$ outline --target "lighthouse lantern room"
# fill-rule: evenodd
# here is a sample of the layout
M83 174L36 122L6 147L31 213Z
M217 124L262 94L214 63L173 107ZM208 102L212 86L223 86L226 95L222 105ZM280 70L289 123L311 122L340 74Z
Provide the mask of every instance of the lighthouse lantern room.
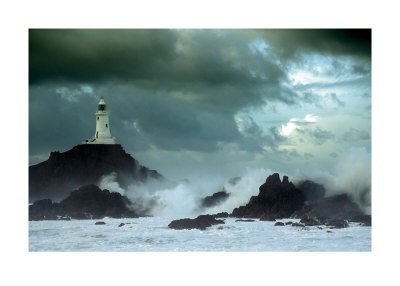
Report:
M109 121L108 112L107 114L106 104L103 98L102 96L98 104L98 109L96 113L95 112L96 120L96 131L94 137L90 139L86 139L83 143L84 144L116 144L115 139L115 137L111 137Z

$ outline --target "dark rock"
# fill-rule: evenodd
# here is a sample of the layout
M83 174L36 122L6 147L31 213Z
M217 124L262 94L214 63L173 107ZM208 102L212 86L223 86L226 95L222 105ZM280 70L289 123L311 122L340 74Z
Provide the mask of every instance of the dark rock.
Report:
M46 220L56 220L58 219L60 207L58 203L54 203L49 199L45 199L34 202L32 205L29 206L29 221Z
M325 188L321 185L308 180L301 182L297 188L290 182L288 177L284 176L281 182L279 174L275 173L267 178L265 183L261 185L257 196L252 196L247 204L234 209L229 217L246 218L258 218L262 221L274 221L279 219L292 217L301 219L300 223L307 226L326 225L337 228L348 227L347 221L361 222L364 225L371 225L370 217L364 215L359 206L346 194L341 194L328 197L324 197L325 193Z
M186 219L173 220L168 226L169 228L181 230L179 229L196 229L205 230L206 228L216 224L224 224L224 221L215 219L213 216L209 215L201 215L194 219L184 218Z
M356 215L358 216L354 216L348 221L360 223L365 226L371 226L371 215Z
M229 216L230 215L226 212L223 212L219 213L212 215L214 218L228 218Z
M77 190L72 192L67 198L60 202L60 205L69 217L79 219L91 218L93 219L107 217L117 218L128 217L139 217L134 211L129 208L130 202L127 198L118 193L110 192L107 190L102 190L94 185L88 185L82 187Z
M121 223L117 226L120 227L121 227L125 225L125 223Z
M264 221L271 221L278 219L290 217L294 212L302 207L304 203L304 198L299 190L297 190L293 184L289 180L287 176L284 176L282 183L278 174L276 173L269 176L264 184L260 186L258 196L252 196L247 205L235 208L230 216L241 218L245 217L250 218L259 218Z
M286 225L282 222L277 222L273 225L276 226L283 226Z
M332 228L346 228L348 227L348 223L344 220L340 219L326 219L324 224Z
M96 185L86 185L74 191L65 199L59 203L54 203L50 200L39 200L29 207L29 220L55 220L61 218L59 217L78 219L100 219L106 217L106 216L114 218L133 217L138 217L137 213L131 209L130 201L124 196L118 193L109 192L108 190L100 190Z
M312 226L320 225L324 224L321 222L316 218L309 218L305 217L300 220L300 223L302 223L306 226Z
M307 181L303 181L296 187L300 190L304 197L306 201L311 201L309 202L317 201L324 198L326 191L323 185L313 182L309 180L305 180Z
M348 223L345 220L341 219L332 218L320 217L303 217L300 221L300 223L302 223L306 226L310 226L325 225L334 228L343 228L348 227Z
M99 221L94 224L96 225L104 225L107 223L100 221Z
M102 176L114 173L116 174L116 180L122 188L125 188L134 181L144 181L148 178L162 179L163 177L155 171L142 166L123 149L121 145L116 144L112 145L98 144L85 144L78 145L67 151L62 153L58 152L52 152L47 160L41 163L29 167L29 201L31 202L46 198L58 201L66 197L71 190L83 185L92 184L97 184Z
M292 223L292 226L297 227L305 227L305 225L304 224L296 223Z
M334 233L332 231L328 230L327 229L327 233Z
M310 205L311 210L307 212L307 217L321 217L337 219L342 219L348 220L353 217L363 215L362 211L356 203L352 201L350 197L346 194L340 194L338 195L332 196L319 201L317 203Z
M288 184L289 184L288 176L283 176L282 183L283 184L287 185Z
M235 220L235 222L253 222L256 220L250 219L239 219Z
M276 219L280 219L280 217L276 215L267 213L264 213L262 216L261 214L260 221L275 221Z
M290 221L288 222L286 222L285 225L292 225L294 223Z
M225 188L223 188L222 191L218 192L215 193L202 199L201 202L201 206L204 207L212 207L220 204L227 200L230 195L230 194L226 192Z

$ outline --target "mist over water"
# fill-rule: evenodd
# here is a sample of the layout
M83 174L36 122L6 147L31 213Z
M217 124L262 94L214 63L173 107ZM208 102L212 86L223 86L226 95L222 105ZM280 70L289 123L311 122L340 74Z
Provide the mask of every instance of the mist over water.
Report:
M144 183L140 182L131 183L125 190L119 186L114 173L102 177L99 183L100 188L116 192L126 196L132 201L134 210L146 215L179 218L196 216L200 214L213 214L221 212L231 212L235 208L247 204L251 196L258 195L260 186L264 183L267 177L276 172L265 168L247 168L233 180L229 178L214 177L200 178L194 181L168 182L151 179ZM305 173L287 174L279 171L282 180L283 175L289 175L289 180L296 184L307 179L322 184L327 189L326 196L344 193L349 194L365 213L370 213L371 207L371 155L363 148L353 148L339 157L332 173L325 171L309 171ZM215 206L206 208L201 206L201 200L205 197L221 191L226 191L230 195L225 201Z
M195 181L184 181L174 184L168 183L164 183L154 180L145 183L130 185L125 194L143 210L148 210L150 215L157 216L179 217L188 216L196 216L203 213L216 213L225 211L230 212L239 205L246 204L252 195L257 195L259 186L265 181L266 177L272 171L264 169L249 169L234 181L229 182L229 178L217 178L199 179ZM210 208L201 207L201 199L212 194L223 190L230 194L228 199L220 205Z
M133 203L133 208L139 212L154 216L165 216L172 217L195 216L204 213L230 212L236 207L246 204L251 196L259 194L259 186L265 182L267 176L273 173L270 169L245 169L244 173L232 180L232 178L200 178L195 181L189 181L185 180L177 183L159 181L155 179L151 179L144 183L140 182L133 183L124 190L116 181L116 177L113 173L102 177L99 183L100 189L106 189L127 196ZM201 207L201 200L205 197L221 191L225 191L230 194L227 200L217 206L208 208Z
M352 148L338 157L337 162L334 167L332 173L325 171L311 171L307 173L298 173L293 178L294 183L307 179L314 181L323 185L327 191L326 196L330 196L345 193L351 196L351 197L362 209L366 213L370 214L371 210L371 154L364 148Z

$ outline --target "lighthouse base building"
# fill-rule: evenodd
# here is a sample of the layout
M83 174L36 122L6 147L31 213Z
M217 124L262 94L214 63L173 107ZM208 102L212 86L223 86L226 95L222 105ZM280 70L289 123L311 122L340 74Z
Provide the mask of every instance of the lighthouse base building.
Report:
M115 137L111 137L110 129L109 120L108 114L106 108L106 104L103 98L102 96L98 104L98 109L96 113L95 112L96 120L96 131L94 137L89 139L87 139L81 144L116 144L116 142Z

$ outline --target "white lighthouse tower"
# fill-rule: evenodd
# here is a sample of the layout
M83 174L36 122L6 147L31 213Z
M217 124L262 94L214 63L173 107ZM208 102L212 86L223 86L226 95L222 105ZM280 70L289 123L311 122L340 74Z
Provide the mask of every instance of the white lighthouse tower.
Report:
M106 108L106 104L102 96L98 104L98 109L96 113L95 112L96 120L96 131L94 137L90 139L86 139L83 143L84 144L116 144L115 141L115 137L111 137L108 114Z

